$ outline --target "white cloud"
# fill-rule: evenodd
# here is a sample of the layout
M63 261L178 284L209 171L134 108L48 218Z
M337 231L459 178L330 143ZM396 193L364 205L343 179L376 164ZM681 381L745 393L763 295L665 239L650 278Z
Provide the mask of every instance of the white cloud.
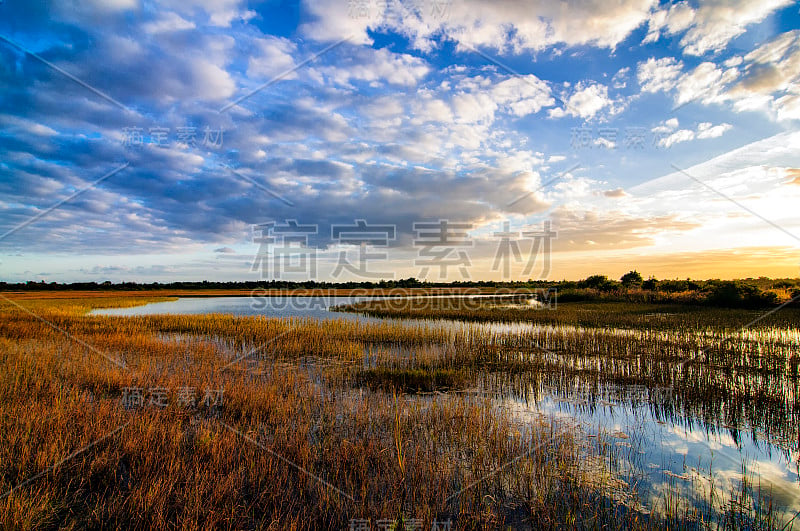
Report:
M651 58L646 61L639 64L637 70L637 79L643 92L652 92L667 91L675 87L682 71L682 63L671 57L666 57L658 59Z
M696 130L688 129L684 129L676 130L678 126L678 120L673 118L652 129L652 131L660 136L658 143L659 146L666 148L678 143L690 141L696 139L702 139L715 138L719 137L732 128L731 124L725 123L714 125L709 122L703 122L698 124Z
M672 118L662 122L657 126L651 129L651 132L658 134L670 133L676 130L679 125L679 122L677 118Z
M265 94L266 107L253 100L223 117L236 127L226 128L226 145L236 150L237 162L303 207L308 214L365 212L364 216L444 215L437 208L465 208L468 219L486 220L507 205L516 192L528 193L556 174L564 155L556 155L570 137L564 125L516 119L538 113L600 121L619 110L626 100L617 93L635 73L642 91L770 109L782 120L800 116L800 93L796 91L797 56L796 35L790 32L749 54L689 68L675 58L653 58L635 67L609 70L595 81L557 85L533 76L508 76L493 67L476 68L458 65L442 70L414 55L345 44L298 71L297 76L318 84L292 83L276 87L274 99ZM257 26L235 24L230 29L205 31L204 25L229 23L248 16L243 2L224 1L220 10L209 4L188 0L182 8L147 16L137 32L118 31L120 26L103 26L90 53L111 61L101 68L76 58L75 74L100 83L100 87L142 112L142 125L217 125L218 112L197 98L229 100L236 92L231 74L242 87L258 85L325 46L258 34ZM226 242L202 236L223 233L228 222L238 231L262 214L275 199L246 193L250 185L208 171L218 155L180 148L165 150L144 148L140 159L154 159L152 168L115 181L136 204L118 219L142 234L184 230L163 238L178 245L177 237L213 243L212 250ZM592 45L609 46L629 29L595 38L606 21L627 14L632 25L648 2L621 2L615 8L593 3L577 8L592 15L585 21L572 12L546 20L521 17L513 1L497 1L486 25L472 34L466 15L454 1L450 19L438 25L455 31L457 42L507 50L526 50L587 41ZM576 203L623 198L622 183L631 176L636 161L622 160L618 183L601 161L590 170L615 184L570 180L533 197L530 204L515 205L514 214L538 211L559 196ZM35 142L52 144L95 131L106 140L117 140L101 128L120 130L126 125L113 112L80 117L98 122L98 128L64 128L55 117L52 130L40 125L51 122L32 112L31 120L14 125L28 134L4 159L27 153L46 162L53 148L36 149ZM652 129L664 135L662 146L719 137L731 129L721 118L690 116L666 120ZM685 31L688 8L678 6L663 15L659 32ZM68 164L51 164L54 182L62 182L57 173L89 159L67 145L62 151ZM553 68L581 66L597 53L564 52ZM424 46L428 37L443 37L419 21L407 31L415 45ZM99 159L122 158L121 141L97 142L92 139L85 144L103 147ZM71 116L93 103L95 111L104 110L91 95L71 100ZM87 210L115 209L112 202L87 196ZM591 16L603 23L585 34L567 34L562 30L590 25ZM168 152L194 154L194 160L156 161ZM44 163L34 159L23 166L31 176L43 172ZM600 246L619 241L590 234L585 241ZM354 22L390 35L397 20L381 26ZM172 212L173 200L189 204L185 212ZM628 209L633 200L614 200L615 208ZM555 110L554 86L566 102ZM347 1L335 6L349 20ZM78 89L58 77L58 88ZM101 80L111 63L116 76ZM598 145L616 147L608 138L599 138ZM481 13L490 8L467 1ZM608 64L587 65L592 72ZM169 197L167 208L158 200ZM154 215L141 221L148 209ZM701 88L713 86L710 95Z
M717 125L707 122L699 123L696 135L698 139L715 138L719 137L732 128L732 124L724 123Z
M691 101L700 101L704 103L708 103L719 100L725 72L712 62L703 62L690 72L682 76L677 85L677 91L676 104L681 105Z
M800 120L800 95L796 94L792 94L781 97L774 101L773 108L775 110L778 120Z
M709 52L717 52L725 48L731 40L744 33L749 25L761 22L770 14L776 10L791 3L791 0L712 0L701 3L695 10L686 2L681 2L653 11L648 21L648 33L643 42L655 42L663 35L674 35L686 31L680 42L685 54L701 56Z
M377 27L384 14L383 5L379 2L366 2L369 7L366 13L361 13L354 7L357 3L343 2L336 0L308 0L303 2L303 9L308 14L310 21L303 23L299 28L300 33L312 39L319 41L337 41L345 39L354 44L364 44L369 45L373 42L368 33L369 27Z
M800 151L800 132L792 131L778 134L743 146L688 168L646 182L628 190L639 197L653 197L656 203L663 201L666 193L674 193L672 204L678 204L695 195L699 188L711 196L715 195L697 183L691 188L687 188L688 174L718 189L728 188L735 185L741 186L737 192L744 196L763 194L767 189L767 182L762 178L753 178L754 174L760 175L772 168L778 168L770 178L776 185L786 181L786 168L796 168ZM665 204L663 208L669 210L673 206ZM730 204L723 200L719 204L725 206ZM703 205L695 199L693 204ZM775 193L781 193L780 189L776 188ZM792 223L797 223L796 215ZM753 161L759 161L756 166ZM736 179L731 178L736 173ZM787 210L786 215L791 215Z
M196 96L202 99L219 100L230 98L234 94L235 88L235 84L228 72L216 65L204 59L200 59L193 62L190 66L194 92Z
M119 11L135 9L139 7L139 0L92 0L87 4L90 4L92 9L104 11Z
M606 138L602 137L599 137L594 140L594 145L605 148L610 149L616 149L616 143Z
M556 104L547 83L533 75L525 76L510 76L498 81L484 76L462 78L455 89L459 91L450 99L456 122L464 124L471 123L479 123L490 124L494 122L496 113L503 112L520 117L539 112L543 108ZM440 106L439 110L442 115L446 115L447 109ZM446 86L443 92L450 92Z
M408 54L394 53L385 48L377 49L361 47L352 50L347 56L340 56L333 65L322 67L319 70L330 79L339 84L346 85L353 81L363 81L374 84L381 82L397 85L414 86L429 73L430 68L424 60Z
M309 0L303 4L312 19L301 27L301 32L311 39L331 41L351 36L354 43L372 43L367 30L391 30L406 35L416 49L429 50L434 46L433 38L443 34L465 47L487 47L499 50L540 50L555 44L580 45L589 44L607 48L614 48L646 20L656 4L656 0L619 0L613 3L597 0L570 3L567 10L562 3L543 0L535 0L530 2L469 0L440 3L445 7L440 11L431 8L429 3L391 2L379 6L371 2L363 12L339 0Z
M292 54L296 51L296 45L287 39L276 37L254 39L253 44L257 52L250 56L248 61L247 76L250 78L260 78L276 76L285 72L292 68L295 64ZM295 72L284 75L284 79L292 79L296 77Z
M221 27L229 27L234 19L248 20L255 16L255 13L246 9L244 0L161 0L162 7L168 7L181 14L191 17L195 17L199 13L203 13L209 25Z
M685 1L673 4L666 8L657 10L653 12L648 21L648 33L642 43L655 42L663 35L671 35L687 29L691 25L695 18L695 12Z
M497 104L490 94L479 92L458 93L452 100L453 107L457 121L462 123L493 122Z
M546 83L533 75L511 77L494 85L491 91L495 101L499 104L507 106L510 111L517 116L523 116L537 112L544 107L552 106L555 102L551 95L550 89Z
M0 114L0 122L9 133L18 134L20 130L34 135L47 137L58 135L58 132L50 127L31 120L7 114Z
M792 0L717 0L704 3L695 12L695 23L680 42L684 47L684 52L693 55L701 55L709 51L715 52L724 48L729 41L745 32L748 25L762 21L771 13L777 9L789 4Z
M800 82L800 30L793 30L779 35L742 57L735 56L719 64L709 61L703 62L690 71L682 72L683 64L672 58L650 59L638 65L637 76L643 92L675 92L675 105L697 102L704 104L729 102L737 112L760 110L779 120L796 119L796 108L797 87Z
M627 82L626 80L630 72L631 68L629 67L623 67L613 76L611 82L612 86L616 89L621 89L627 87Z
M614 101L608 95L608 90L606 86L594 83L586 85L579 83L576 87L575 92L567 99L565 108L559 108L551 110L550 115L557 118L566 115L576 116L585 119L592 119L603 109L608 108L612 113L618 111L614 107Z
M411 101L412 111L412 123L418 124L426 122L438 122L449 123L453 121L453 111L449 104L442 100L435 97L428 91L420 91L415 99Z
M659 146L667 148L675 144L691 140L695 138L695 133L690 130L683 129L677 131L666 137L659 140L658 144Z
M191 29L196 27L195 23L187 20L183 18L179 15L173 12L167 12L160 14L159 19L143 24L142 28L146 33L153 34L167 33Z
M365 115L374 119L383 119L400 116L404 113L403 99L388 95L377 98L366 105L362 108Z
M740 108L770 108L782 119L787 119L785 105L791 102L800 78L800 30L794 30L780 35L747 54L744 58L741 76L731 86L728 90L727 96L735 101ZM775 93L779 94L772 98Z

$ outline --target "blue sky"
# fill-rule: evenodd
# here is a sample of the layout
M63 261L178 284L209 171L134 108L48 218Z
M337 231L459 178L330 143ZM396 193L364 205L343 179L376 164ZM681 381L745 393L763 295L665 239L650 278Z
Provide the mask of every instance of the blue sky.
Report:
M616 277L633 268L658 277L800 276L798 200L800 196L800 5L787 1L659 2L645 0L536 2L326 0L308 3L183 0L179 1L15 2L0 3L0 269L3 281L235 280L269 278L339 280L421 276L426 252L468 257L467 276L472 279L577 278L598 272ZM277 250L254 240L253 225L291 220L317 228L293 253L314 261L314 270L254 269L260 252L273 261ZM468 247L428 251L413 224L442 220L466 224ZM371 241L360 256L358 244L332 238L331 227L357 222L396 228L385 248ZM534 269L523 274L535 240L522 235L541 230L547 220L555 233L546 265L542 247ZM505 222L520 250L505 274L497 259ZM455 265L445 272L449 280L466 277ZM353 266L334 275L340 259Z

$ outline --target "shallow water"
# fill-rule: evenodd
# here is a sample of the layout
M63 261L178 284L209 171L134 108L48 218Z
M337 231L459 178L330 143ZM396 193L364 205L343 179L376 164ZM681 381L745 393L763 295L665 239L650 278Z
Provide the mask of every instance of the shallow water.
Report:
M362 297L329 297L214 297L192 298L180 298L176 300L123 308L98 309L91 312L92 315L134 316L165 314L201 314L218 313L244 316L291 317L305 317L317 319L340 319L353 321L376 322L380 320L343 312L333 312L328 309L334 306L359 302L368 298Z
M620 477L630 484L636 483L643 502L653 508L669 488L689 498L704 499L708 488L708 478L713 477L719 493L725 493L738 487L744 464L754 483L760 483L763 490L781 508L792 515L800 511L800 487L796 452L786 450L770 443L762 432L706 425L697 419L676 417L666 418L649 405L633 406L629 403L599 399L571 398L545 392L535 404L510 397L502 403L518 418L525 419L540 414L573 422L591 437L601 437L615 448L616 463L615 468Z
M779 507L793 514L800 511L799 434L794 438L768 433L770 427L746 420L732 426L707 413L706 405L699 406L671 389L656 390L639 385L610 384L595 380L551 375L540 377L510 377L485 374L476 393L492 396L500 407L508 409L521 423L540 415L566 420L578 426L591 437L601 437L615 447L617 473L629 483L636 483L644 502L657 500L666 488L678 489L688 497L697 496L700 500L711 476L721 493L736 487L741 479L743 465ZM367 300L367 297L276 297L262 298L238 297L187 298L135 307L95 310L94 315L135 316L161 314L195 314L218 313L249 316L256 315L283 318L335 319L371 323L384 320L356 314L330 311L330 307ZM489 330L495 333L513 335L524 331L556 329L550 326L525 323L469 323L450 321L396 320L408 326L436 326ZM769 330L735 335L749 339L767 336L775 336L788 341L796 340L796 331ZM730 407L725 401L708 405L708 410ZM607 332L625 335L636 331L617 330ZM558 326L562 331L573 327Z

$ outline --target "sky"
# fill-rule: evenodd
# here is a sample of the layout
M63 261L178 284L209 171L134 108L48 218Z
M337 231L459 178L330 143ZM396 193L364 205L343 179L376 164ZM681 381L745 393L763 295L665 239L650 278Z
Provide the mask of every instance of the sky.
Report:
M6 0L0 3L0 280L10 282L233 280L371 280L413 277L433 280L576 279L599 273L615 278L632 269L657 278L799 277L800 268L800 3L781 0L747 0L660 2L653 0L544 1L408 0L321 0L305 2L226 0L67 0L52 2Z

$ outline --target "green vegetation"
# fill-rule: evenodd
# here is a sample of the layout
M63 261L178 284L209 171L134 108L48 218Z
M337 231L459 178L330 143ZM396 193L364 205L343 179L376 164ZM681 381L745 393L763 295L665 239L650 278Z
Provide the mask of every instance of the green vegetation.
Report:
M710 328L722 331L735 331L757 319L750 327L757 328L777 327L797 329L800 322L800 305L791 305L767 315L765 310L734 308L718 308L684 304L644 302L637 303L612 301L565 302L559 298L542 305L528 304L507 304L489 300L467 300L459 298L415 298L407 300L377 299L339 306L334 310L355 312L375 317L422 319L449 319L482 322L522 322L556 326L580 326L594 328L621 328L626 329L688 331Z
M357 295L405 295L442 291L472 293L491 293L498 289L506 291L555 290L561 302L580 301L602 301L668 303L744 308L756 308L774 306L800 294L800 280L796 279L686 280L656 280L653 276L644 281L640 273L634 270L622 276L619 281L598 274L576 281L525 281L507 282L485 281L460 281L441 283L423 281L413 278L372 282L356 282L334 283L309 281L301 282L279 281L222 282L176 282L164 284L152 284L97 282L65 284L37 282L11 284L0 281L0 291L15 292L126 291L131 293L152 291L181 293L192 296L227 294L245 296L254 290L262 290L264 295L282 293L289 294L307 294L308 290L345 295L352 291Z
M768 279L723 281L719 280L696 281L692 280L665 280L659 281L653 278L643 281L641 275L634 270L622 276L619 282L602 275L595 275L576 282L549 283L547 287L558 291L558 299L564 302L587 301L608 301L629 302L672 303L734 308L769 308L792 298L790 289L798 285L792 280L772 281Z
M621 277L620 281L623 287L627 289L640 287L642 285L643 281L641 274L634 270L628 273L627 273Z

